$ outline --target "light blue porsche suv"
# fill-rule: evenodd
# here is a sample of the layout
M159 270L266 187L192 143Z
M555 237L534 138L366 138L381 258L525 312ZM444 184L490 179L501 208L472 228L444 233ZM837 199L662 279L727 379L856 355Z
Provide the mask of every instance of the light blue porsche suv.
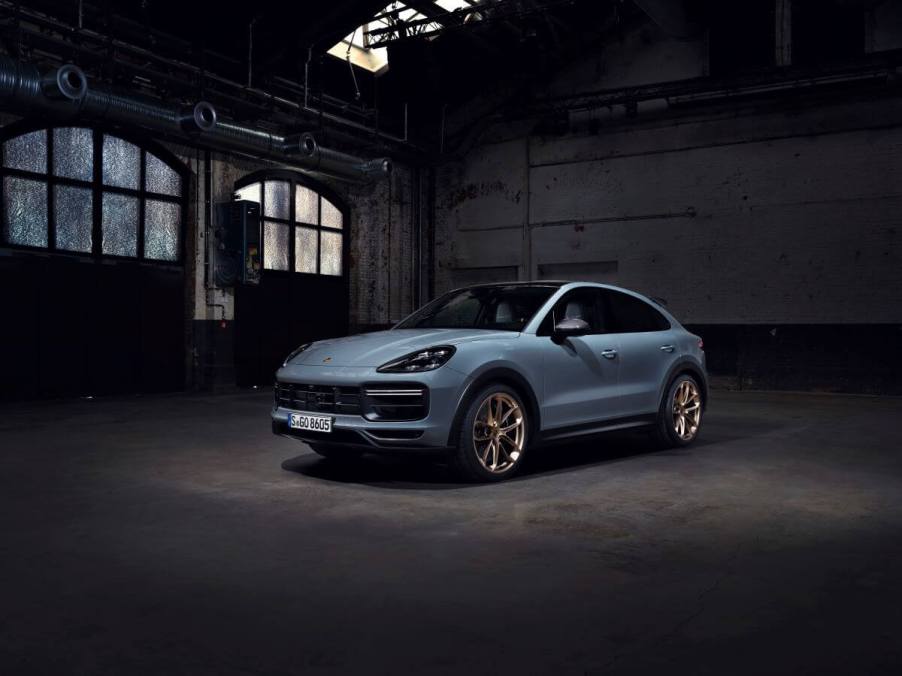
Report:
M527 451L543 443L618 429L646 426L659 444L683 447L698 436L708 392L701 338L685 330L663 307L632 291L598 283L544 282L487 284L454 290L436 299L388 330L305 344L290 354L276 374L273 432L307 442L319 455L341 457L367 452L446 451L459 472L470 481L498 481L514 475Z

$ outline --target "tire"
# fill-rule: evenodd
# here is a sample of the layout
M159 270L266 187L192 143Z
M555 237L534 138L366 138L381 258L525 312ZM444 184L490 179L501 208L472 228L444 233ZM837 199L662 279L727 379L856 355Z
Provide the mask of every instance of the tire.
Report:
M659 408L652 434L655 445L664 448L686 447L697 439L700 432L704 409L703 393L697 381L692 375L685 373L675 377L666 390ZM681 412L685 419L682 428L678 419ZM683 401L685 393L689 393L687 399Z
M358 459L362 455L361 451L351 448L347 448L336 445L325 443L309 443L310 448L316 453L331 460L342 461L349 461Z
M506 385L492 384L482 389L469 401L457 435L457 444L453 455L452 464L459 477L468 482L497 482L510 478L519 470L531 433L529 413L520 394ZM501 408L500 418L504 423L493 426L493 418L499 417L496 411L499 404ZM475 437L486 436L485 440ZM487 408L491 404L491 414Z

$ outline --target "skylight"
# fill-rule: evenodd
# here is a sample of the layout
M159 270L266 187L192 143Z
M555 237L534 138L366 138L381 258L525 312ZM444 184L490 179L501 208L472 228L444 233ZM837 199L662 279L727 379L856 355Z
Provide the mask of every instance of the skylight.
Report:
M439 31L441 27L440 23L428 21L426 16L407 6L402 2L391 2L375 15L371 21L365 23L328 50L328 54L343 60L349 60L354 65L379 75L388 69L388 53L385 47L373 46L370 32L401 26L409 22L423 22L404 29L412 35L423 34L426 39L431 39L429 34ZM471 6L467 0L434 0L436 8L448 12Z
M449 12L452 12L456 10L470 7L473 3L466 0L434 0L434 4Z

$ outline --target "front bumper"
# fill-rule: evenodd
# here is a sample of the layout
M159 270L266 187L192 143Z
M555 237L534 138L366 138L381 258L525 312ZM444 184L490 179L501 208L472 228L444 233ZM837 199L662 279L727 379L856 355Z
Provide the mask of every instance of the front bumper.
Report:
M375 421L358 414L324 413L313 410L302 411L275 405L271 412L272 430L276 434L314 443L323 442L366 449L374 452L440 450L447 448L455 413L466 383L464 375L446 366L431 372L415 374L383 374L370 367L352 367L305 365L290 365L279 370L276 377L279 382L337 387L352 387L417 383L428 389L429 409L425 418L409 421ZM288 417L293 411L317 415L328 415L333 418L333 432L325 433L288 429Z

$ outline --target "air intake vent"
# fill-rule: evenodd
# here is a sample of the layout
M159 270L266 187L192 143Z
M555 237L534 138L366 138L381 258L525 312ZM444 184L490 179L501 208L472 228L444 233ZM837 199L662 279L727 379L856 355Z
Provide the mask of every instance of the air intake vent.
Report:
M371 384L364 387L364 414L367 419L377 421L410 421L425 418L428 413L428 390L420 384Z

